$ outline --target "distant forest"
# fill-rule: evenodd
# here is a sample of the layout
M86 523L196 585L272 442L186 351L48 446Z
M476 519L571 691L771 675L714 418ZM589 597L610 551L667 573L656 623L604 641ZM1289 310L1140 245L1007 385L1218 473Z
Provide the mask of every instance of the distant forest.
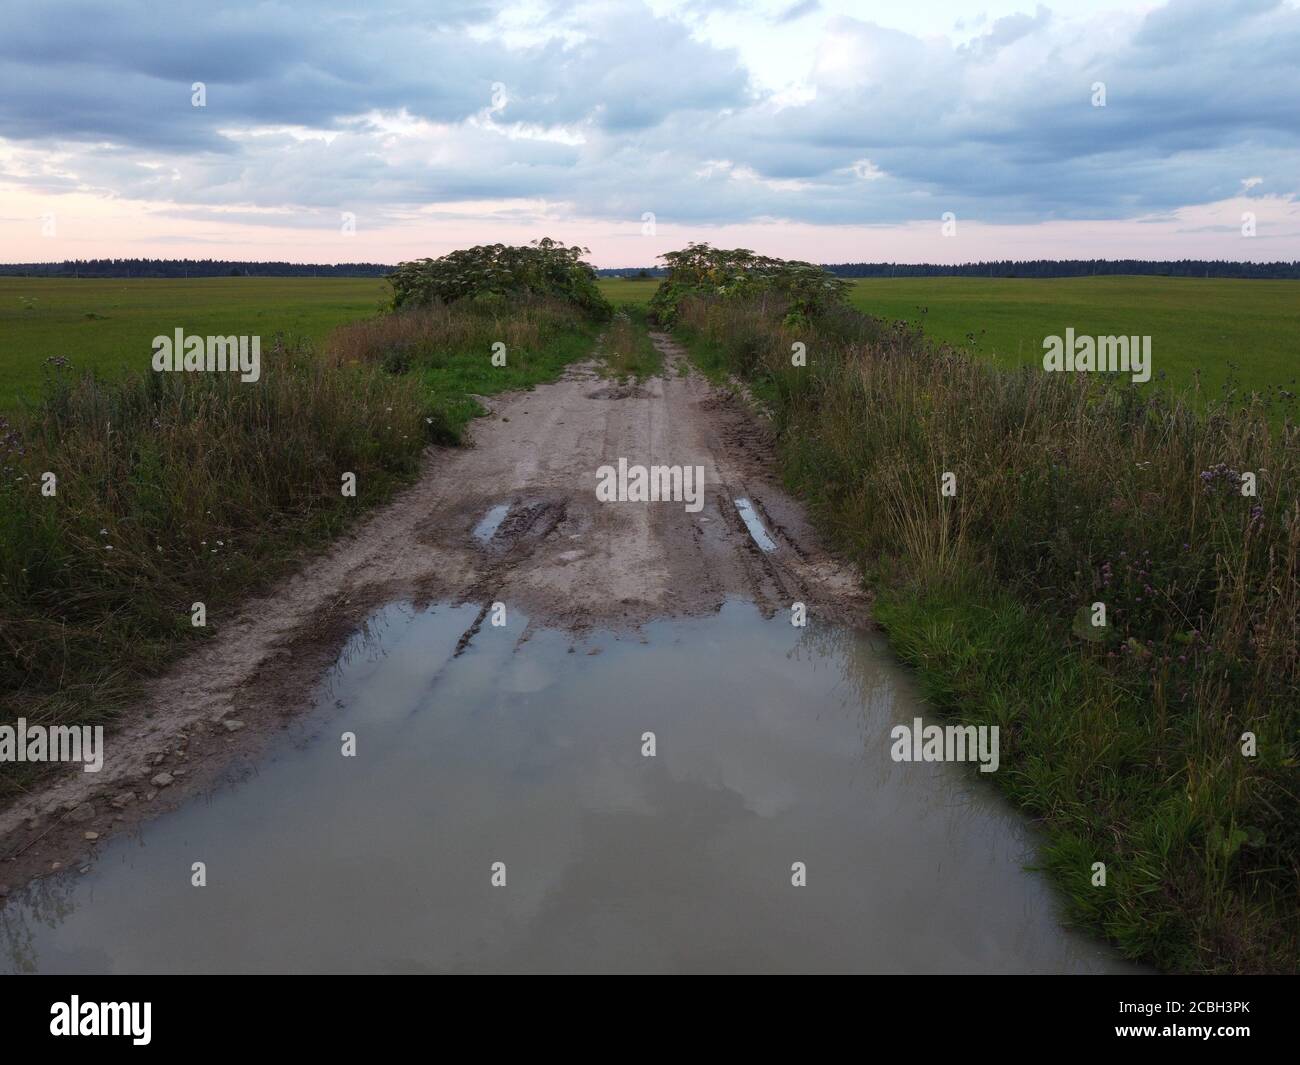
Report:
M1118 260L1044 260L1016 261L1008 260L950 265L875 263L826 264L825 269L841 277L918 277L951 276L1026 278L1074 277L1100 275L1142 275L1207 278L1300 279L1300 261L1263 263L1195 260L1161 261L1122 259Z
M1161 261L1124 259L1120 260L1011 260L958 264L853 263L827 264L824 268L841 277L921 277L954 276L1018 278L1074 277L1100 275L1144 275L1159 276L1268 279L1300 279L1300 261L1263 263L1196 260ZM95 259L44 263L0 264L0 275L43 277L115 278L258 277L384 277L396 267L375 263L305 264L282 262L240 262L223 260ZM662 266L648 267L605 268L595 271L601 277L662 278L666 271Z
M1162 261L1125 259L1121 260L1010 260L957 264L851 263L823 264L826 270L845 278L870 277L920 277L953 276L1020 278L1076 277L1099 275L1146 275L1157 276L1271 279L1300 279L1300 261L1264 263L1196 260ZM667 272L663 267L643 268L597 269L598 275L605 277L660 278Z
M119 278L254 277L383 277L395 268L384 264L354 263L323 265L282 262L241 262L221 260L161 259L92 259L45 263L0 264L0 275L46 277Z

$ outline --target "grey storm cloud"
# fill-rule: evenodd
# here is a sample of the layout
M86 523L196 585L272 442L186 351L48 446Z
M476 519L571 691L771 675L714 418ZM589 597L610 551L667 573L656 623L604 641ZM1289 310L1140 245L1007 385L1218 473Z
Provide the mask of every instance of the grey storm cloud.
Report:
M797 0L774 17L774 21L778 23L787 23L796 21L819 10L821 6L820 0Z
M781 102L757 88L738 51L709 44L683 22L634 0L587 5L561 3L502 20L502 5L483 2L227 2L211 4L121 0L113 5L9 0L0 47L0 134L24 165L0 164L0 178L52 192L77 189L174 205L179 217L201 218L216 208L244 223L280 225L290 209L308 218L345 208L379 217L466 201L537 199L584 217L634 219L649 209L663 222L708 223L785 219L828 224L880 224L956 213L991 221L1144 216L1241 194L1244 175L1259 175L1272 195L1300 193L1300 11L1285 0L1174 0L1144 16L1124 13L1069 24L1046 7L988 22L966 43L925 38L840 15L824 23L837 62L819 60L806 78L817 91L799 103ZM823 13L817 0L804 0L764 16L776 34L781 22ZM207 107L190 106L194 81L207 84ZM1106 83L1107 106L1091 106L1094 82ZM41 152L58 152L58 169L40 166Z

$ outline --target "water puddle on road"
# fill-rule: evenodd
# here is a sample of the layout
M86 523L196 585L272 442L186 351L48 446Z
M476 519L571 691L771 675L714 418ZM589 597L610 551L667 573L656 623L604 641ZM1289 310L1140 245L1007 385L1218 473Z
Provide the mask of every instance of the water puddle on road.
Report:
M501 503L493 506L478 523L472 531L472 535L481 543L486 544L494 537L510 508L510 503Z
M777 545L768 533L761 520L758 516L750 500L746 498L736 498L734 503L753 540L760 549L769 553L775 550Z
M1022 868L1032 857L1032 832L968 766L890 761L889 728L925 715L882 641L816 622L794 629L784 615L765 621L752 604L732 601L715 617L654 623L637 635L597 634L575 645L567 634L541 629L519 644L527 620L513 611L505 627L484 626L462 656L452 659L458 638L477 616L477 606L385 607L349 644L313 710L243 779L105 845L86 874L46 877L0 910L0 970L49 972L642 971L1092 972L1128 970L1101 945L1060 927L1054 897L1041 877ZM207 887L190 886L195 861L206 862ZM340 755L343 732L356 733L356 758ZM795 861L806 866L806 886L791 885ZM504 862L505 886L492 886L493 865Z

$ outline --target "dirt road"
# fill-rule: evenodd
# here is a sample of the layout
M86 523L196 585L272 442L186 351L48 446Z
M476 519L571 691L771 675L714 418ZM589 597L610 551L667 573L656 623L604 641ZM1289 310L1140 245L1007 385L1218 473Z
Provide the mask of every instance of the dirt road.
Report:
M96 775L70 770L0 816L0 884L10 889L57 868L83 865L98 841L177 805L195 792L254 771L257 748L311 702L315 686L348 636L373 608L393 600L473 602L484 608L461 642L472 641L493 602L528 616L521 642L538 626L567 629L578 647L586 630L635 627L654 617L714 613L729 596L754 600L766 614L789 610L799 600L812 613L863 624L867 605L854 575L823 552L799 508L775 483L769 443L744 402L685 368L684 355L666 336L654 335L667 360L664 375L633 387L600 376L594 363L575 366L557 383L491 400L492 414L474 424L472 448L430 450L420 481L267 596L250 603L150 689L147 699L106 740L105 767ZM704 506L693 514L680 502L601 502L596 498L597 470L622 459L631 465L701 466L704 471ZM735 504L748 499L775 547L760 548Z

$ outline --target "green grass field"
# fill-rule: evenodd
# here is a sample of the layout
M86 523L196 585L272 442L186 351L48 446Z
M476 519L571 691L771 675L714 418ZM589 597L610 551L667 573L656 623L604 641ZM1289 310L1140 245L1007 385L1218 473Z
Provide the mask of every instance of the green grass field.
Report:
M1077 335L1151 335L1154 378L1164 371L1168 385L1189 388L1199 367L1202 393L1218 391L1234 363L1241 386L1259 389L1275 384L1294 390L1300 369L1300 282L1123 276L1055 279L986 279L953 277L855 280L849 298L855 307L880 317L917 322L931 339L956 345L1005 365L1041 365L1043 337L1074 328ZM600 288L612 302L648 303L658 282L601 279Z
M1163 371L1169 384L1179 389L1191 386L1199 368L1202 393L1218 391L1234 364L1240 385L1254 390L1277 384L1293 390L1300 367L1300 282L1146 277L1099 277L1056 279L986 279L945 277L917 279L859 279L854 282L850 300L856 307L874 315L919 323L930 338L965 348L1007 366L1026 364L1041 366L1043 337L1074 328L1077 335L1151 335L1153 379Z
M318 342L335 326L373 313L392 292L386 281L375 278L244 278L166 279L44 279L0 277L0 409L10 408L24 395L35 397L41 389L45 359L51 356L67 356L76 369L94 369L109 374L129 368L149 368L152 338L179 328L198 335L262 335L264 347L276 331Z
M600 278L597 283L600 290L610 302L616 306L620 304L629 304L637 306L647 306L659 284L658 279L640 280L625 280L617 278Z
M858 280L853 283L851 302L871 314L917 322L935 340L956 344L1005 365L1041 363L1043 337L1073 327L1078 334L1152 335L1154 372L1179 389L1192 385L1199 367L1203 392L1217 392L1233 363L1242 386L1258 389L1274 384L1294 389L1300 356L1300 282L1205 279L1102 277L1049 280L951 278ZM372 314L391 292L383 279L254 278L81 280L0 278L0 410L39 392L46 358L66 355L76 367L106 372L149 365L152 337L179 328L202 335L257 334L267 337L277 331L319 342L334 326ZM659 282L652 280L601 279L599 288L615 304L646 305Z

